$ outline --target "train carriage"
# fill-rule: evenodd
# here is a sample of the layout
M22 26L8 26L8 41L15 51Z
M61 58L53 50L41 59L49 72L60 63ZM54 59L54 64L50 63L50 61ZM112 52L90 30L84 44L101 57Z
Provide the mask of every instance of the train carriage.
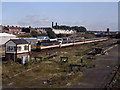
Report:
M106 37L102 37L100 38L96 38L84 39L70 40L62 40L64 41L60 40L50 41L51 40L43 41L45 40L41 41L38 41L37 45L36 43L36 48L41 50L42 49L52 48L59 47L63 47L68 46L77 45L81 44L94 42L103 41L109 39Z

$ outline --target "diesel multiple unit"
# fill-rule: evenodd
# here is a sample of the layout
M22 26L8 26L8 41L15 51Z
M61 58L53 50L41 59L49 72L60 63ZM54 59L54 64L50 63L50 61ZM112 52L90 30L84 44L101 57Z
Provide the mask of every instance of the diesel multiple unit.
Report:
M38 41L36 45L36 48L40 50L43 49L51 48L60 47L61 48L62 47L76 45L81 44L94 42L103 41L109 39L106 37L101 37L99 38L95 38L85 39L81 39L67 40L56 40L52 41L48 40Z

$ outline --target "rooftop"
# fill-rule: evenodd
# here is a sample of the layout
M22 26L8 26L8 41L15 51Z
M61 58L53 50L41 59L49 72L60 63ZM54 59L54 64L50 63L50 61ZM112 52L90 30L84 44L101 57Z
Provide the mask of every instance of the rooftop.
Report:
M0 33L0 36L15 36L16 38L16 35L5 33Z
M21 29L21 27L7 27L10 29Z
M11 39L14 43L19 44L28 44L28 42L24 39Z

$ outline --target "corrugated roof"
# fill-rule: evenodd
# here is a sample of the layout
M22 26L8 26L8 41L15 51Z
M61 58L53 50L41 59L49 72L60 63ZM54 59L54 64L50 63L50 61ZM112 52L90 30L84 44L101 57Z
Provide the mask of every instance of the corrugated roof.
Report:
M19 44L28 44L28 42L24 39L11 39L14 43Z
M16 35L5 33L0 33L0 36L15 36L16 38Z

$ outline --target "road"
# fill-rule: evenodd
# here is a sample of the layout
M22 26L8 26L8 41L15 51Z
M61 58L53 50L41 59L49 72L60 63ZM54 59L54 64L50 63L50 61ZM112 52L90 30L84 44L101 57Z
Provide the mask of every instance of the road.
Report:
M95 64L95 68L91 68L86 70L83 72L84 78L82 78L77 86L73 86L73 87L78 88L104 88L106 84L110 81L112 76L114 75L110 73L115 69L115 67L118 63L118 58L120 58L120 54L118 54L119 52L117 51L120 51L120 45L118 45L114 47L107 51L108 54L103 55L97 58L92 64Z

